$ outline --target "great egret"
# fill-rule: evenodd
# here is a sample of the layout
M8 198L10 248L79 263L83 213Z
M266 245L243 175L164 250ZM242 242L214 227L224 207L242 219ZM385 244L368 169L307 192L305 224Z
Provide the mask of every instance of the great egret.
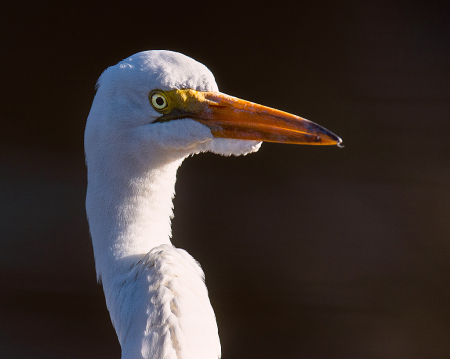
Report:
M121 346L123 359L162 358L207 359L220 358L221 352L216 321L208 296L201 267L185 250L173 247L170 240L171 234L172 203L177 170L184 158L192 154L208 151L223 155L244 155L258 150L262 141L318 145L341 144L341 139L321 126L297 116L242 100L220 93L212 74L205 66L182 54L168 51L144 51L136 54L105 70L98 81L97 90L87 122L85 133L85 148L88 171L88 184L86 206L93 244L97 277L102 282L107 306Z

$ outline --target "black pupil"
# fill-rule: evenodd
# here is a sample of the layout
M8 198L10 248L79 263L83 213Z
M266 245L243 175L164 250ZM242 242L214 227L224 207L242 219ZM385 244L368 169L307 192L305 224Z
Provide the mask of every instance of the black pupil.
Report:
M162 106L164 103L164 99L161 97L157 97L156 100L157 105Z

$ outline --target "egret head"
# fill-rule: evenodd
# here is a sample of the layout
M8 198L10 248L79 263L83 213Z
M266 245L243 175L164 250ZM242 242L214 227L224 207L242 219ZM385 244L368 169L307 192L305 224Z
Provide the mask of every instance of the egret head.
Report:
M195 153L206 151L227 155L239 155L257 151L262 141L311 144L338 144L342 141L329 131L314 123L293 115L232 97L219 92L213 74L202 64L182 54L169 51L146 51L138 53L107 69L99 79L97 94L93 104L86 129L86 152L88 156L89 146L98 146L100 142L107 146L114 144L126 152L139 150L137 146L146 151L167 151L184 156Z

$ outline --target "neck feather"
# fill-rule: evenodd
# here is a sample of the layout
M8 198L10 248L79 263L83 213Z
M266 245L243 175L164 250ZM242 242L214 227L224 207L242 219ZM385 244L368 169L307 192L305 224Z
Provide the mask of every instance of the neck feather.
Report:
M115 172L105 170L105 159L89 161L88 174L87 210L93 242L97 274L102 281L108 308L122 348L122 358L191 359L212 359L220 357L220 345L215 317L203 279L203 273L198 263L184 250L174 248L170 241L171 232L172 204L177 169L185 156L178 159L156 163L150 160L144 170L135 170L141 167L129 162L110 164ZM97 164L102 164L102 168L95 168Z
M145 168L137 170L137 166L132 163L117 163L113 166L114 172L108 170L103 162L102 169L93 168L98 161L92 166L88 165L88 187L86 204L94 250L97 274L104 282L111 275L116 275L117 271L126 270L153 248L162 244L170 244L171 230L171 220L173 216L172 205L177 170L183 158L163 163L150 163Z

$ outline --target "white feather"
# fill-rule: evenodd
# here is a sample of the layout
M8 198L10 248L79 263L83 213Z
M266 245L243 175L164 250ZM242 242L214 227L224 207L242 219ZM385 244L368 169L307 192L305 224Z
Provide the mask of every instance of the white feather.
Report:
M170 240L171 234L172 203L177 170L184 158L192 154L208 151L225 155L241 155L256 151L261 144L257 142L214 138L208 128L195 121L188 119L152 124L159 115L149 103L148 96L152 89L167 90L185 88L206 91L218 91L212 73L203 65L181 54L167 51L149 51L139 53L106 70L99 79L97 92L87 122L85 134L86 161L88 168L88 185L86 206L93 243L97 275L103 284L107 305L121 345L123 359L165 358L170 359L215 359L220 357L220 345L215 317L209 301L200 266L186 251L172 247Z

